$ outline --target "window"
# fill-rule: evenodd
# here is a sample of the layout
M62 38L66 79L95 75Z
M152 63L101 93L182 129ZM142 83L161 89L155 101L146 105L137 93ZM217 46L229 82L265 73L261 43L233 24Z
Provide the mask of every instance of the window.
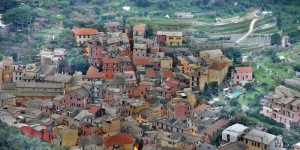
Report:
M246 75L246 78L248 78L248 75Z
M239 76L237 76L237 79L239 79Z
M22 80L20 76L19 79L20 80Z
M17 80L17 77L15 77L15 80Z
M81 38L81 35L79 35L79 38Z
M246 144L248 144L248 140L246 138Z
M84 37L85 38L86 38L85 34Z

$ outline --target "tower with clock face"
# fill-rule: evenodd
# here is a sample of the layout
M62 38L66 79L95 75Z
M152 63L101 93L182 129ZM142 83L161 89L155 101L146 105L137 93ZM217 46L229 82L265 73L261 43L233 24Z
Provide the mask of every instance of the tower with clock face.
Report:
M4 83L8 83L12 82L13 70L13 58L11 57L3 57L3 81Z

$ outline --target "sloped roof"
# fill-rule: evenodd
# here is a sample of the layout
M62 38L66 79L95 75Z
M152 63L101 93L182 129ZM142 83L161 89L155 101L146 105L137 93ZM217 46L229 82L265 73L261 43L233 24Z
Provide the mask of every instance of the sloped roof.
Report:
M223 56L223 54L221 50L219 49L215 49L217 50L210 50L200 51L200 54L202 52L203 53L207 53L209 56L209 58L214 58L218 57Z
M197 113L206 109L212 106L208 105L207 105L204 103L200 105L198 105L195 109L194 107L193 112Z
M89 111L89 113L93 113L93 114L100 110L101 108L98 106L92 106Z
M138 31L144 31L146 29L146 25L144 24L140 24L135 26L134 25L133 30Z
M208 68L211 69L216 70L220 70L224 69L227 65L226 64L215 62L217 63L215 63L211 66Z
M174 76L174 73L172 71L166 70L168 71L162 71L162 76L163 78L172 77Z
M102 78L103 75L102 72L99 72L99 69L93 66L90 66L90 67L87 72L86 74L86 78L95 78L93 79L97 78L96 79L98 78Z
M121 134L113 136L103 137L103 142L107 148L108 148L116 144L123 146L125 144L135 143L134 142L134 137L130 135L125 133L121 133Z
M119 63L120 61L120 59L118 58L109 58L103 57L105 58L102 58L103 63Z
M149 77L154 77L155 76L155 72L154 69L147 69L146 72L146 76Z
M252 72L252 67L248 66L246 67L237 67L234 69L238 72Z
M74 28L76 29L72 29L72 32L76 35L97 35L98 34L98 30L97 29L87 28Z
M152 61L148 59L136 58L135 57L133 61L135 65L153 65L153 61Z
M172 36L182 36L183 35L182 32L178 31L157 31L157 35L161 35Z
M263 143L266 144L270 144L276 137L277 136L261 131L256 129L252 129L250 132L246 133L246 135L244 137L245 139L249 139L254 141L261 142L261 137L263 137Z

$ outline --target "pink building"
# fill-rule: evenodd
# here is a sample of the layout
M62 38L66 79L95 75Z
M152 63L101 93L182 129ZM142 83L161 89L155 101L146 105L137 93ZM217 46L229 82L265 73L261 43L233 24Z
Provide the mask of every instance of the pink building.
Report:
M162 35L158 34L156 36L156 43L162 46L165 46L166 44L166 35Z
M13 65L13 82L19 82L23 80L24 75L26 67L26 65L18 64L20 65Z
M82 88L78 88L80 89L73 90L69 92L67 97L67 101L69 101L69 107L76 107L80 109L81 110L86 109L89 105L90 104L89 101L89 93L86 89Z
M104 48L103 44L101 42L97 41L98 42L92 41L94 42L90 42L88 46L88 56L89 62L95 66L97 66L97 67L101 65L102 59L103 57L102 52Z
M116 98L121 97L122 93L120 89L116 88L108 87L103 90L103 95L106 102L110 103L112 101L110 100L118 99Z
M171 110L174 110L170 112L170 111L167 113L172 113L171 116L172 116L176 119L177 119L184 116L188 115L191 111L191 105L188 103L177 103L170 105L167 107L172 107Z
M285 124L287 128L289 128L291 122L299 122L300 120L300 100L298 97L300 94L300 92L290 89L281 85L277 87L276 87L274 93L269 95L265 97L266 99L265 103L264 104L263 109L260 113L268 117L270 117L278 122L281 122Z
M64 109L69 108L70 97L69 99L68 96L69 95L56 95L58 96L54 97L52 101L53 105L55 111L59 111Z
M249 81L252 81L252 67L248 66L249 67L237 67L233 70L232 71L231 76L232 82L234 85L241 84L245 83Z
M135 72L133 71L124 71L125 80L125 84L127 88L134 87L136 87L137 86L137 82Z

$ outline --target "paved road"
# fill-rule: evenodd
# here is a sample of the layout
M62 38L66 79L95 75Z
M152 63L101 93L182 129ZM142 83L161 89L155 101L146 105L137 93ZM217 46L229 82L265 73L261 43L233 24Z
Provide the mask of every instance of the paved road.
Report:
M235 42L235 43L239 43L250 35L253 31L254 26L255 22L259 19L257 18L255 18L255 20L254 18L250 24L250 27L248 32L242 37Z

